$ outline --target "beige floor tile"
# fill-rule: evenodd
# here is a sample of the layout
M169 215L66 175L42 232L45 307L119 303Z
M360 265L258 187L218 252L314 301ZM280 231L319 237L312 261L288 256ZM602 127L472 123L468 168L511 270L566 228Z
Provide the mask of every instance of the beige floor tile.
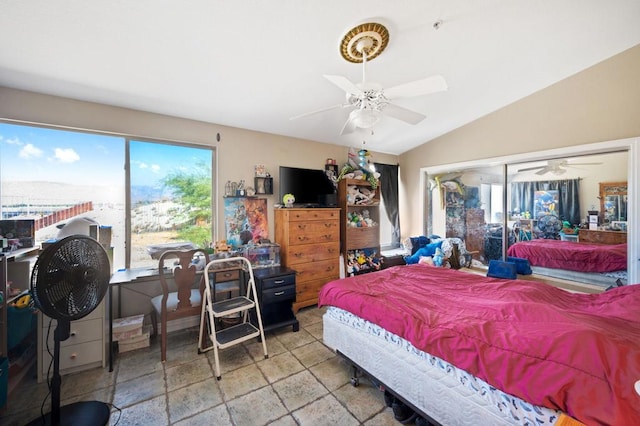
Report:
M148 375L135 378L125 382L120 382L116 384L113 402L116 407L124 408L133 404L165 394L166 388L164 372L158 371Z
M269 385L235 399L227 403L233 423L238 426L248 426L265 425L285 415L288 412L273 389Z
M220 372L222 376L229 372L237 369L241 367L249 365L253 363L253 359L247 350L243 345L237 345L224 349L218 351L219 356ZM212 349L205 353L212 367L215 369L214 352Z
M119 413L114 413L111 415L110 422L111 425L144 426L152 425L157 426L168 425L169 423L167 412L166 400L166 396L164 395L131 406L124 409Z
M166 376L167 391L171 391L195 382L204 380L213 376L213 371L206 356L195 360L189 363L179 365L171 368L167 368L165 372Z
M199 413L193 416L175 423L176 426L191 426L214 425L228 425L232 424L230 416L226 405L222 404Z
M335 356L311 367L309 369L328 390L333 391L350 382L350 366L339 356Z
M350 365L322 343L322 314L326 310L308 306L297 313L302 325L299 332L292 332L289 327L269 332L266 336L269 358L265 359L260 342L256 339L220 351L221 381L216 380L213 369L214 362L213 351L197 355L198 327L169 334L168 361L160 362L159 338L152 340L150 347L117 355L114 361L114 372L99 368L62 377L62 403L90 400L112 402L123 411L112 409L111 424L126 425L269 425L285 426L304 425L348 425L365 424L369 426L397 424L390 409L385 407L382 394L366 380L362 380L359 388L353 388L350 383ZM34 380L24 380L11 396L9 407L0 416L1 426L21 426L39 416L41 404L48 392L46 383L37 384ZM51 408L49 398L43 410L48 413Z
M368 380L361 380L359 386L355 387L350 384L346 384L332 393L361 423L373 417L381 411L384 406L384 393L378 389L372 386Z
M336 356L337 355L317 340L311 343L301 347L296 348L291 351L294 356L299 359L302 364L306 367L309 368L326 360Z
M372 418L362 423L366 426L398 426L399 422L395 418L392 409L389 407L384 407L384 409L379 413Z
M305 367L289 352L283 353L258 362L257 365L266 377L269 383L273 383L281 379L289 376L305 369Z
M310 343L316 341L315 337L305 330L301 328L298 332L282 332L275 335L287 350L292 350L299 347Z
M337 425L344 426L359 425L358 420L350 413L346 410L334 396L329 394L322 398L311 403L292 413L297 422L302 426L332 426Z
M88 393L94 390L100 389L112 386L115 382L115 375L109 372L107 368L94 368L86 371L65 375L61 379L62 384L61 391L64 396L69 398L78 395Z
M273 384L273 387L280 397L289 411L295 410L327 394L328 390L309 372L305 370Z
M171 423L173 423L209 409L219 405L223 403L222 393L219 388L216 379L212 377L206 380L173 391L168 393L169 415Z
M164 367L160 359L159 351L157 354L150 347L141 349L117 355L116 359L117 367L113 371L117 374L116 381L118 382L125 381L159 371L164 371Z
M232 371L225 374L219 382L219 385L223 393L225 401L228 401L257 389L265 386L268 384L263 374L255 364L252 364Z

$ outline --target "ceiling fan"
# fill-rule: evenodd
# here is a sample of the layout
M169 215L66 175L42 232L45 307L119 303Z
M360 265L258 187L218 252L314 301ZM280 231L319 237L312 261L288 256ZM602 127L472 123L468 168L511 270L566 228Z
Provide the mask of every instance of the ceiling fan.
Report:
M584 165L599 165L603 163L599 162L587 162L577 163L569 162L567 159L559 160L548 160L546 165L518 169L518 172L538 170L534 173L538 175L543 175L547 173L552 173L556 175L560 175L565 173L567 167L579 166Z
M388 31L383 25L376 23L366 23L353 28L343 37L341 48L342 56L348 61L363 64L361 83L353 83L345 77L337 75L322 75L328 80L346 92L346 102L293 117L292 120L334 109L345 108L352 108L349 116L341 131L341 135L351 133L357 128L371 128L385 115L414 125L426 118L424 114L405 108L391 102L394 99L414 97L447 90L447 85L445 80L442 76L438 75L402 84L386 89L379 84L366 81L366 63L379 55L385 48L388 43L389 35Z

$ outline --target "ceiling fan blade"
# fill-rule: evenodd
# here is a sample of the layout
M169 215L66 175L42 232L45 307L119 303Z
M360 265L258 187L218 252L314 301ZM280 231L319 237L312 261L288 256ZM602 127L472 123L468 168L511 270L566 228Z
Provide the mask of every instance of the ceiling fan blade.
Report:
M426 118L426 116L422 114L388 102L382 111L383 114L414 125L417 124Z
M343 135L351 133L355 131L356 127L354 120L350 117L345 123L339 135Z
M290 120L294 120L312 115L335 109L341 108L345 108L350 106L352 105L344 104L336 104L338 105L334 105L320 109L305 113L295 116L289 118Z
M384 94L387 99L393 99L407 97L414 97L447 90L448 88L446 81L441 75L437 75L426 78L398 85L384 90Z
M567 163L566 166L570 166L587 165L600 165L603 163L599 162L594 162L590 163Z
M325 78L346 92L353 95L360 95L364 92L359 88L353 83L345 77L337 75L323 75Z
M536 170L541 169L543 169L547 166L539 166L535 167L531 167L520 169L517 170L518 173L521 172Z

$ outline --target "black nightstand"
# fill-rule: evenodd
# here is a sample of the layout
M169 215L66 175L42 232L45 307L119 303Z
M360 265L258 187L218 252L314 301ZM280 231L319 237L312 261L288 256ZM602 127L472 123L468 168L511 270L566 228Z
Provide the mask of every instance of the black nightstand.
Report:
M261 314L264 331L267 331L284 327L291 325L294 332L299 331L299 323L293 312L292 305L296 297L296 272L286 267L272 267L268 268L260 268L253 271ZM251 319L257 327L256 318Z

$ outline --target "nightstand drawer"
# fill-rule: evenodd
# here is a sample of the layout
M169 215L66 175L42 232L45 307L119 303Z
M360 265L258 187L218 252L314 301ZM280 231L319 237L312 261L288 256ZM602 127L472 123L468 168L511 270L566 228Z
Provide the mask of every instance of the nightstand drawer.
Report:
M295 274L286 275L272 278L264 279L262 281L262 286L263 290L279 287L292 285L295 284Z
M215 273L214 279L216 283L220 283L222 282L239 280L240 274L240 270L238 269L233 269L235 270L231 270L216 272Z
M262 303L264 304L295 299L295 285L291 285L287 286L267 289L262 291Z

